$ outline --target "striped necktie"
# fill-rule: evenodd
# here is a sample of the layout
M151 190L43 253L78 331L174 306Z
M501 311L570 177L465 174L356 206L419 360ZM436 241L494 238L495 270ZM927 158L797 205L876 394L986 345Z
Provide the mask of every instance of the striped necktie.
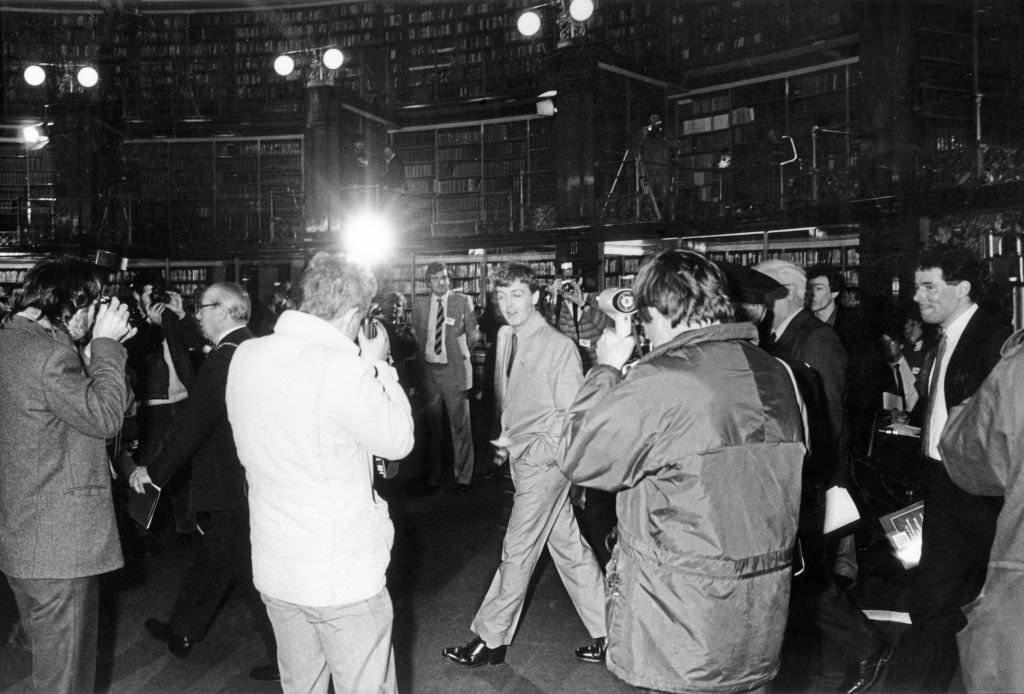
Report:
M434 339L433 347L435 355L441 355L443 346L443 332L445 320L443 301L439 297L437 300Z

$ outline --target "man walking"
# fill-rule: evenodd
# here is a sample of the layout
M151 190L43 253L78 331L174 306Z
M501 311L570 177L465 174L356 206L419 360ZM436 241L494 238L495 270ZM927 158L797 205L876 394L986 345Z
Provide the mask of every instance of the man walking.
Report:
M204 335L215 347L200 367L192 388L192 395L175 417L155 459L146 460L131 474L130 483L136 493L144 493L147 482L163 488L177 472L191 464L192 505L203 533L198 554L182 584L168 623L151 617L144 624L152 636L168 644L170 652L180 657L187 656L196 642L203 640L227 591L234 583L251 611L256 628L264 643L270 663L253 669L250 674L254 679L278 680L275 640L265 608L253 585L248 504L245 489L245 475L238 458L225 404L225 393L229 364L237 346L253 336L247 327L251 312L250 298L244 289L233 283L215 283L206 288L198 308L198 319Z
M435 489L440 485L443 468L442 464L443 416L447 413L454 457L453 465L454 481L457 491L467 492L473 479L474 453L468 393L472 386L472 370L470 349L480 338L472 300L469 296L450 289L450 277L445 263L432 262L427 266L426 275L431 291L429 295L417 299L413 307L413 326L419 341L420 370L426 420L426 435L429 439L426 455L427 471L426 483L428 490Z
M590 663L604 660L606 639L603 578L593 552L580 535L568 498L569 483L557 467L557 454L565 410L570 405L582 381L579 353L572 341L547 323L535 307L540 297L538 282L528 265L509 264L496 275L498 305L508 324L498 332L495 390L501 406L501 432L497 455L509 461L516 492L502 547L502 561L469 628L477 635L465 645L443 648L443 656L466 667L502 663L520 618L532 574L545 545L593 642L576 649L576 658Z
M248 483L254 581L265 602L276 637L283 692L326 692L330 679L336 692L371 693L396 691L391 632L394 612L385 582L394 532L386 503L374 492L374 456L397 461L410 452L414 441L410 405L393 369L388 363L387 333L381 325L372 339L360 328L376 292L376 282L370 271L337 255L318 253L302 275L302 307L282 313L272 335L246 341L238 347L228 372L227 411Z

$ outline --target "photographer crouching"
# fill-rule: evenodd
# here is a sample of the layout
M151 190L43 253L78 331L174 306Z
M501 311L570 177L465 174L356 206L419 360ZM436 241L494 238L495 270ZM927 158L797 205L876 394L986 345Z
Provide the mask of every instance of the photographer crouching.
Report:
M556 456L565 475L574 483L618 493L618 540L608 567L608 670L630 684L654 690L738 692L764 689L777 673L789 599L792 553L797 527L801 467L805 451L798 398L786 367L755 345L756 329L751 323L735 323L722 272L702 254L670 249L643 264L632 287L637 309L652 349L623 376L622 368L635 350L635 337L606 330L597 345L598 365L590 371L572 406L563 444L565 456Z

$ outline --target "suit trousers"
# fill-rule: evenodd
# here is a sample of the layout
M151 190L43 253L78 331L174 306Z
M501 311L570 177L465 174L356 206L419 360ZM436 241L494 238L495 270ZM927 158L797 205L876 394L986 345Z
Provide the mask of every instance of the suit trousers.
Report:
M7 577L17 603L23 627L28 638L32 656L32 684L34 691L44 694L67 694L75 692L91 692L95 690L98 628L98 579L94 576L69 579L28 579Z
M252 616L254 625L263 642L271 662L276 662L276 644L265 606L253 585L249 517L247 508L202 512L198 514L203 534L195 559L184 579L171 614L171 628L177 634L198 641L204 638L226 593L234 586L244 600Z
M371 598L354 604L322 607L301 606L263 595L274 630L279 642L279 665L283 694L324 694L328 689L328 682L333 681L334 692L341 694L389 694L397 692L392 641L393 607L386 588Z
M995 532L996 522L1002 503L1002 497L982 497L968 494L954 484L940 461L925 458L924 519L922 533L922 556L913 578L909 608L912 624L902 635L887 679L893 688L914 692L947 690L959 664L956 633L967 624L962 608L977 597L984 583L989 555Z
M468 394L468 390L455 389L443 383L437 375L431 374L430 370L436 368L428 364L425 368L423 404L428 436L430 442L426 451L427 468L427 484L434 486L439 484L442 474L442 448L443 414L447 411L453 451L453 472L456 483L468 485L472 482L474 467L474 448Z
M794 578L792 604L794 610L810 610L814 625L826 641L838 648L847 662L854 662L867 658L879 649L885 642L883 634L863 613L848 593L836 584L833 573L839 538L827 538L819 533L806 533L800 536L800 544L806 568L803 574ZM807 614L793 615L793 622L799 623L808 619Z
M589 634L594 638L606 636L605 613L605 592L602 574L592 549L582 538L568 499L569 483L555 464L534 464L520 462L511 464L512 477L516 488L513 505L503 543L501 562L470 628L491 648L511 643L521 615L531 577L545 544L568 593Z

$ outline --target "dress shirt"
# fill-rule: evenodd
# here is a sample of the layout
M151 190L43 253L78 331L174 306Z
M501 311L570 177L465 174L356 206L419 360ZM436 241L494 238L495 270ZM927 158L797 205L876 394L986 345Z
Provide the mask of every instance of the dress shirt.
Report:
M438 302L446 313L449 296L449 291L444 294L439 297L431 293L429 297L429 310L427 318L427 334L423 339L424 360L429 363L442 364L448 364L445 341L445 334L448 328L447 322L443 323L440 355L434 351L435 339L435 328L437 324Z
M944 329L944 338L946 343L941 362L933 364L932 370L939 369L938 374L934 381L939 386L927 395L931 400L929 406L930 420L927 424L928 441L925 455L936 460L941 460L938 444L944 427L948 417L944 386L948 364L968 323L978 309L977 304L973 304ZM933 379L929 373L929 384Z
M351 604L372 597L383 589L394 534L386 502L374 494L373 456L401 460L413 446L413 424L410 405L392 367L360 357L357 345L325 320L291 309L280 316L272 335L243 342L237 349L230 365L226 395L229 418L249 486L254 584L265 595L299 605L317 607Z

